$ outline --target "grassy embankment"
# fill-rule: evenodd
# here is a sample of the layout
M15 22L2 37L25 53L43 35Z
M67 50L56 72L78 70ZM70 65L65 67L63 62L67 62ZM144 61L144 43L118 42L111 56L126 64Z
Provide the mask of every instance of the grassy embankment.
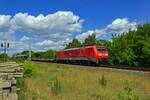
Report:
M24 79L20 80L18 85L21 87L20 96L20 100L150 100L150 74L144 74L138 73L128 72L113 70L102 69L102 70L91 69L83 67L84 68L70 67L71 66L77 66L75 65L68 65L49 63L26 62L25 62L23 65L24 69L25 77Z

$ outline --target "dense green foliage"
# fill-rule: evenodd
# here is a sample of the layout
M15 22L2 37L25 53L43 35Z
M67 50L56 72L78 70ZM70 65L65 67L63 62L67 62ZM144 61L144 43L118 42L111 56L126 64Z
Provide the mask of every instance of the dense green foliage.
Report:
M74 39L69 43L66 45L66 49L71 48L83 47L89 45L93 45L98 43L100 42L96 40L96 36L97 35L93 34L91 35L90 35L85 39L83 43L81 43L78 39Z
M93 35L89 35L86 39L85 37L85 40L83 44L86 45L92 45L96 44L96 35L95 34L91 34Z
M44 52L34 52L32 56L32 58L44 58L48 59L55 58L55 51L53 50L48 50Z
M150 65L150 24L143 24L145 25L140 25L136 28L138 29L134 31L129 30L127 33L123 33L114 37L113 36L112 42L109 43L109 45L107 45L108 49L109 49L110 55L112 58L114 63L117 64L124 64L137 66L142 65Z
M32 67L34 66L32 62L29 61L27 62L23 65L23 76L26 77L31 77L35 75L37 71Z
M71 48L78 47L82 47L82 46L81 42L77 39L73 39L70 43L67 44L66 49Z
M149 66L150 64L150 24L142 24L144 25L139 25L137 28L137 30L130 30L126 33L120 33L117 35L113 36L112 40L111 41L107 40L97 40L95 35L90 35L86 38L84 42L82 43L78 41L78 44L82 45L80 47L84 46L89 45L103 45L107 47L109 52L109 54L112 59L112 63L115 64L121 64L135 66ZM80 46L75 46L77 45L73 40L72 42L68 44L72 44L71 47L72 48L78 47ZM67 48L70 48L68 45ZM77 42L77 39L76 40Z
M1 53L3 54L0 54L0 61L4 62L2 61L8 61L9 60L9 56L5 53Z

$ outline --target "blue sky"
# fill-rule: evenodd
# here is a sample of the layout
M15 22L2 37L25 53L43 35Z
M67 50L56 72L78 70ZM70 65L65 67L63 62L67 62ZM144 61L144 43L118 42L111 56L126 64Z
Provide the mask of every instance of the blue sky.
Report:
M35 15L42 14L46 15L50 13L54 13L58 11L71 11L78 15L82 18L86 20L84 24L84 26L83 30L92 29L96 28L103 27L108 24L112 22L114 19L118 18L122 18L126 17L134 20L143 21L148 21L150 20L149 15L150 17L150 0L10 0L0 0L0 14L5 14L14 15L19 12L26 12L32 15Z
M49 45L57 42L58 42L57 45L61 45L60 49L61 47L62 49L61 39L57 35L53 34L43 31L43 29L39 30L37 26L32 27L26 23L20 25L19 23L20 19L22 24L23 22L21 18L23 16L32 16L33 18L26 19L26 21L34 19L41 14L45 17L44 21L45 20L47 15L51 15L55 14L60 11L63 13L70 12L67 16L72 16L71 21L73 22L68 22L67 25L71 23L72 25L66 27L70 27L70 29L63 30L62 28L58 28L61 29L59 31L53 28L47 28L47 30L54 32L65 34L70 33L70 35L64 36L63 40L66 39L67 42L73 38L75 38L84 39L87 35L95 33L99 39L111 39L111 35L116 33L119 32L125 32L130 28L135 29L135 26L140 23L149 22L150 18L150 5L150 0L0 0L0 15L7 15L11 16L11 17L7 19L14 20L15 18L15 25L10 21L11 23L11 27L16 25L17 29L8 30L4 29L3 28L1 24L0 29L6 31L1 31L1 34L13 34L15 38L13 41L18 42L22 40L27 40L32 39L31 41L36 44L41 45L45 45L44 49L48 49L50 46L56 48L55 46ZM43 47L41 48L36 45L36 46L32 47L41 51ZM21 46L22 50L28 47L26 46ZM80 17L78 18L80 19L76 18L76 21L72 21L74 19L73 17ZM22 13L17 16L21 16L21 17L16 17L17 13ZM45 33L49 34L43 36L38 34L47 34ZM56 38L47 38L51 36ZM9 23L5 20L5 24L6 24ZM56 27L61 24L57 23ZM72 32L69 30L73 28ZM35 22L39 23L36 19ZM76 22L77 20L77 24L73 24ZM4 23L3 24L3 26L6 26ZM36 34L36 36L34 32L38 33ZM25 15L25 13L29 14ZM67 24L63 24L61 25L65 25ZM35 30L31 29L35 28ZM51 19L50 20L53 22ZM16 21L19 20L18 22ZM73 25L74 27L71 26Z

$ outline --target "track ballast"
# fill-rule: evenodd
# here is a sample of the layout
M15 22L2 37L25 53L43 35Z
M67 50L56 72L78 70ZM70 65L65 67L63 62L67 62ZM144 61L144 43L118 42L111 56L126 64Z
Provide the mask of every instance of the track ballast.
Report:
M90 66L92 67L99 68L99 67L108 68L120 69L127 70L132 70L139 71L150 72L150 68L148 67L136 67L124 65L105 65L99 66L91 65L93 66L89 65L82 65L85 66L91 67ZM53 60L55 59L32 59L32 61L45 62L57 63ZM73 64L67 63L67 64L73 65ZM66 63L61 63L62 64L66 64ZM75 64L76 65L80 65L79 64Z

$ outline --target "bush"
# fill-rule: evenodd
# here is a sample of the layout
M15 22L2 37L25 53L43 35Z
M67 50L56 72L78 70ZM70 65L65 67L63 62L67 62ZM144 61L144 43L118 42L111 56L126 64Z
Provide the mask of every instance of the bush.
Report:
M58 95L61 91L61 86L60 82L57 78L52 82L51 87L51 91L56 95Z
M109 65L114 65L113 60L110 56L107 60L107 61Z
M23 73L24 77L30 77L34 75L35 75L36 71L33 64L31 63L33 62L28 62L30 61L26 62L23 64Z
M99 83L104 87L108 86L107 85L107 80L104 75L104 73L99 79Z
M32 69L25 69L24 72L24 77L30 77L34 74L33 73Z

